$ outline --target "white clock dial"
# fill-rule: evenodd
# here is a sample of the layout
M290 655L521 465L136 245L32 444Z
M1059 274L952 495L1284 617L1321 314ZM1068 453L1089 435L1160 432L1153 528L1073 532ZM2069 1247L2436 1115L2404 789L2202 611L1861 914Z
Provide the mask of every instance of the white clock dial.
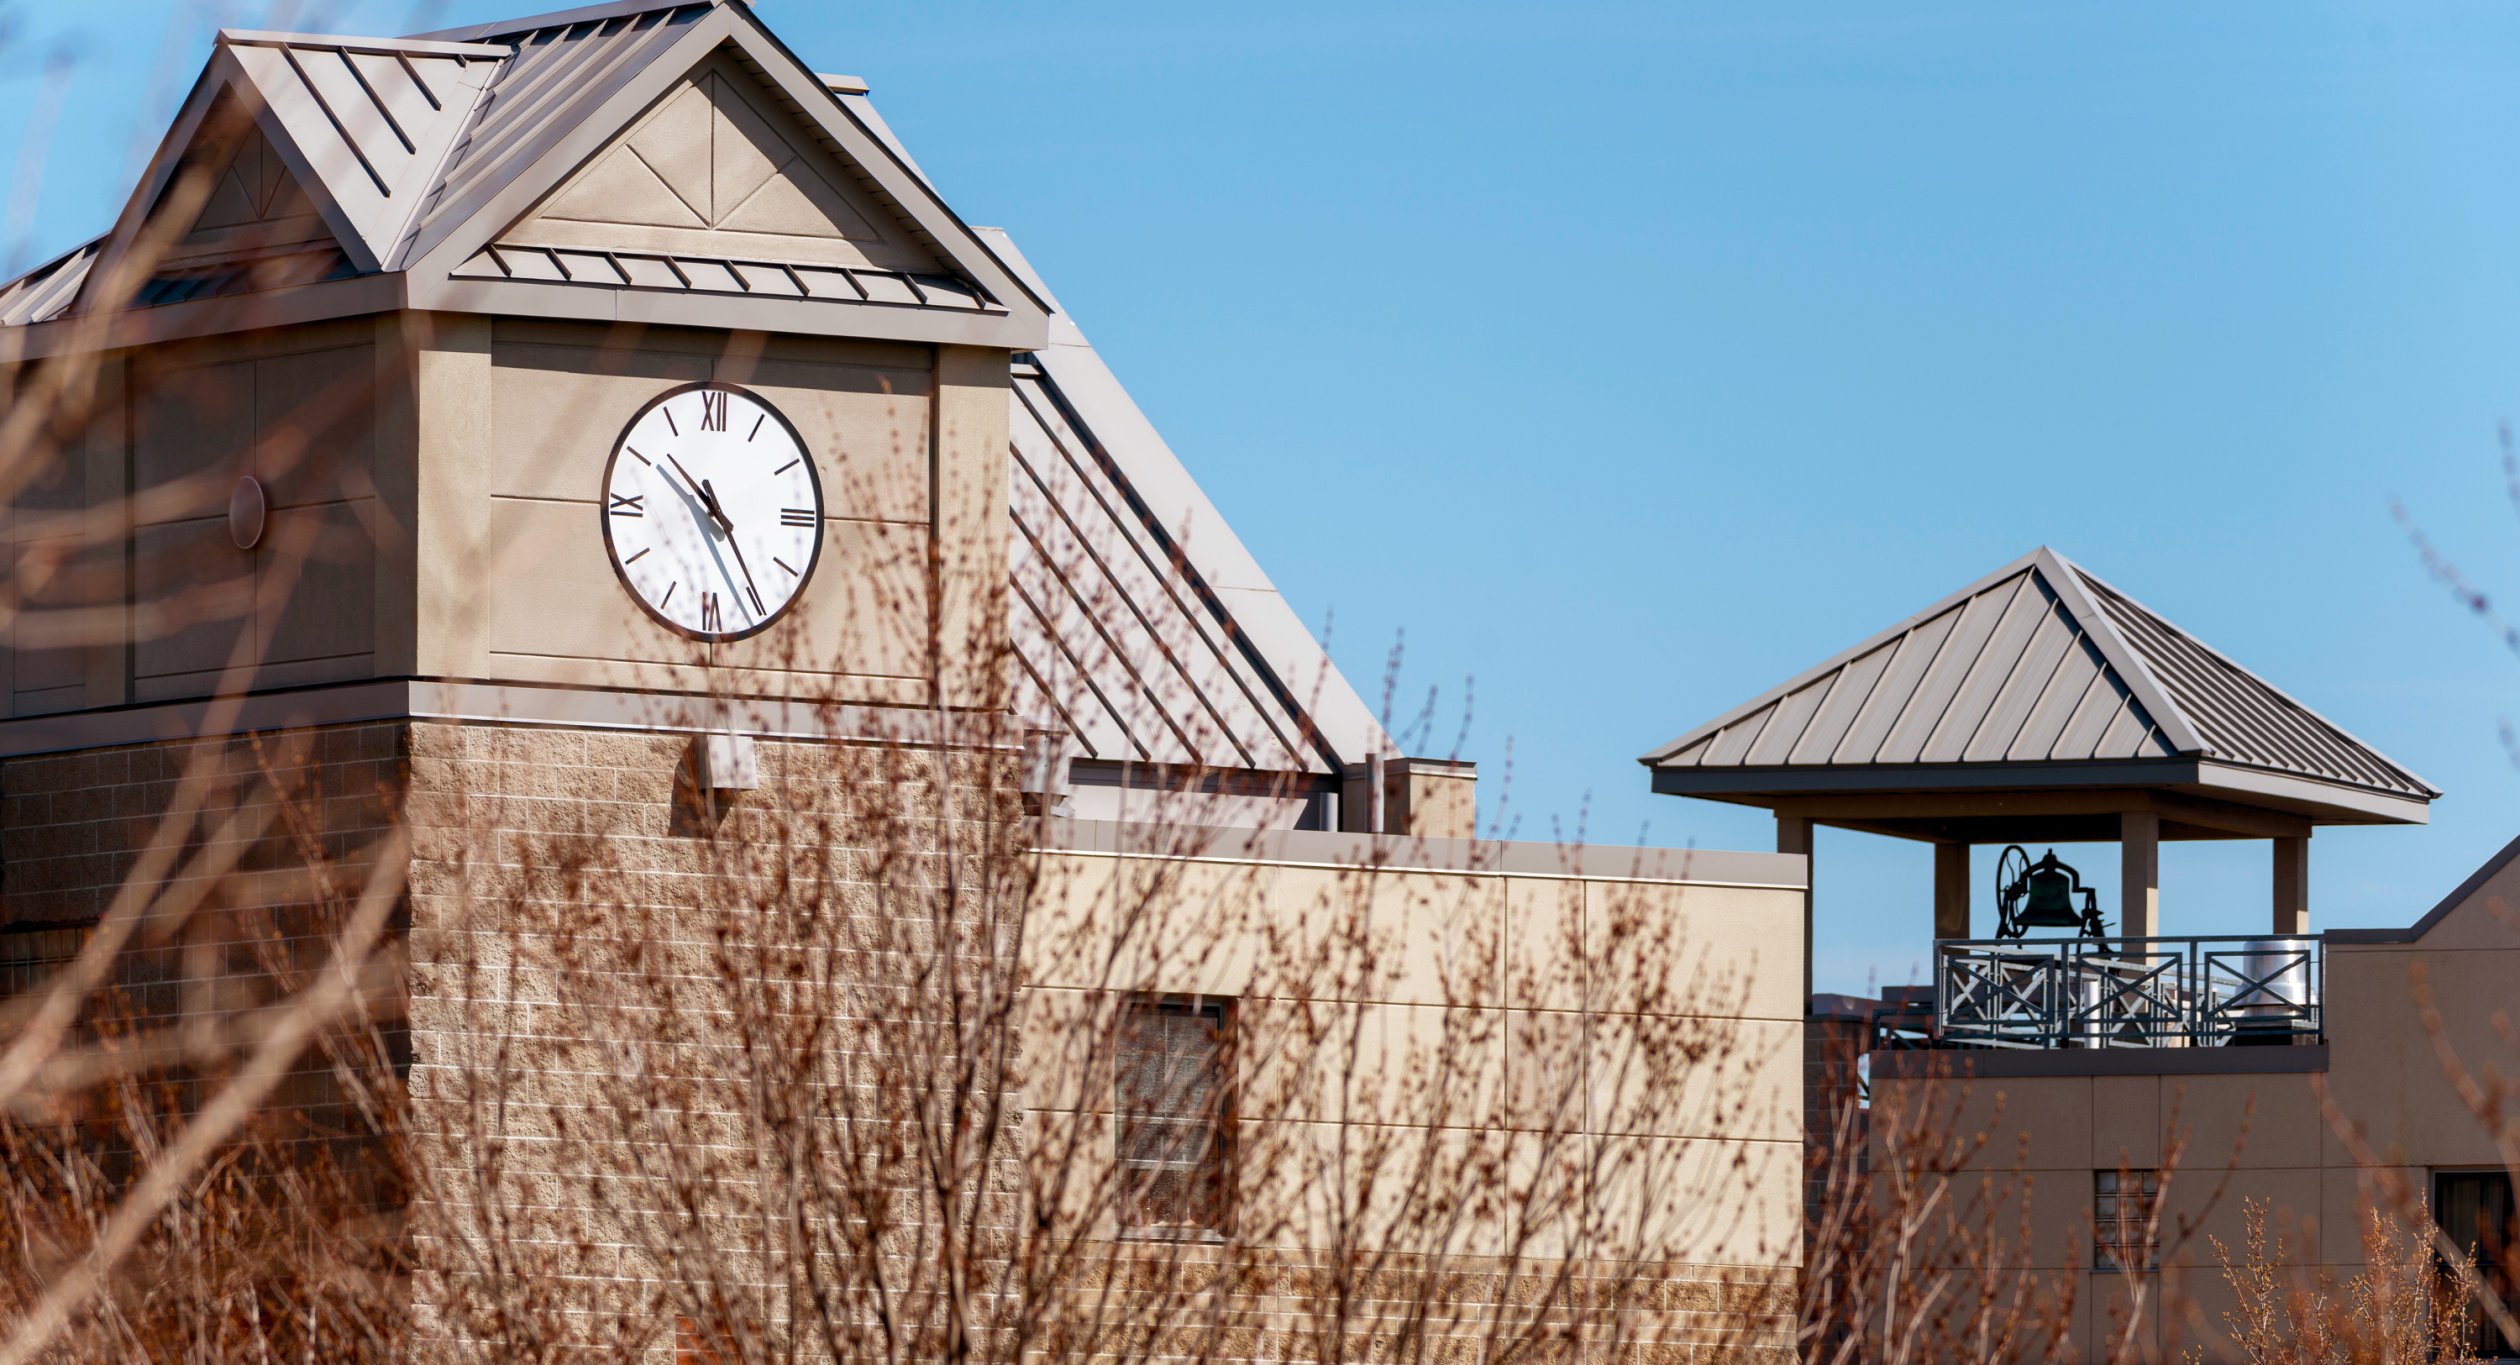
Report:
M606 474L602 518L606 544L617 572L632 595L661 623L696 638L721 642L750 636L768 627L800 597L820 555L823 509L818 470L795 429L765 399L735 386L703 382L671 391L652 401L632 420L614 449Z

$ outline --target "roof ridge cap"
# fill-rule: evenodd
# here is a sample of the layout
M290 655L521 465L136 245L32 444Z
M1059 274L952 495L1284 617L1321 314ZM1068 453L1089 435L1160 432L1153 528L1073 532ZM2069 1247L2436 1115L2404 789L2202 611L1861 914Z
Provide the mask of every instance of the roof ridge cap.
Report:
M476 42L495 37L511 37L545 29L657 11L698 6L722 7L738 0L607 0L603 2L512 18L406 35L412 39L433 41Z
M2083 569L2048 546L2042 544L2030 555L2044 575L2054 580L2054 587L2115 671L2120 673L2129 688L2153 716L2176 752L2201 756L2209 753L2205 738L2166 687L2088 589Z
M2159 622L2195 647L2267 691L2285 703L2436 796L2443 795L2439 789L2404 765L2272 682L2113 584L2069 562L2074 572Z

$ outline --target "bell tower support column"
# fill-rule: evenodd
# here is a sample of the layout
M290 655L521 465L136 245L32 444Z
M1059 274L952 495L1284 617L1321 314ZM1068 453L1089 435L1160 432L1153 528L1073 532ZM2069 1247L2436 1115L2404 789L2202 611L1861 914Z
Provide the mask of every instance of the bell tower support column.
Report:
M2309 933L2308 881L2309 877L2309 836L2279 837L2273 840L2273 904L2272 931L2279 936L2302 936Z
M2147 938L2159 936L2159 816L2147 811L2121 813L2122 901L2119 936L2123 938Z
M1939 842L1934 845L1934 937L1938 940L1968 938L1970 929L1969 886L1970 844L1955 842Z

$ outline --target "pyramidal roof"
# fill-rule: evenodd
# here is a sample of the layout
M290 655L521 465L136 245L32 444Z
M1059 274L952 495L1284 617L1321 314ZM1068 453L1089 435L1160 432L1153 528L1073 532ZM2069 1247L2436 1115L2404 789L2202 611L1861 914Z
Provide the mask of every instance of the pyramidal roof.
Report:
M2429 784L2214 649L2044 546L1798 677L1642 756L1661 790L1706 795L1763 790L1818 790L1810 779L1833 774L1832 790L1891 789L1907 774L1933 773L1940 785L1996 786L2040 768L2108 769L2136 784L2204 764L2222 784L2249 785L2250 774L2379 798L2354 804L2369 818L2404 803L2424 803L2440 794Z

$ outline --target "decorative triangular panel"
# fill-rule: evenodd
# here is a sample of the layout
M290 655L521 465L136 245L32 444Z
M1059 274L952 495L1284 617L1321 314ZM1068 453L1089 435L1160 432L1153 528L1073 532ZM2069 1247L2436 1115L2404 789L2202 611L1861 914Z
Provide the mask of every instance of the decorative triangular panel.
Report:
M234 145L208 185L207 194L191 228L168 248L165 259L170 263L214 256L332 240L332 235L318 209L261 128L248 125L241 136L222 139ZM205 128L234 128L231 119L214 114ZM223 149L202 147L202 164ZM186 179L180 174L172 184L183 187Z
M500 244L598 249L921 271L940 271L939 261L892 211L866 191L855 171L821 145L811 130L777 107L753 77L724 59L712 59L681 82L625 134L604 147L500 239Z

